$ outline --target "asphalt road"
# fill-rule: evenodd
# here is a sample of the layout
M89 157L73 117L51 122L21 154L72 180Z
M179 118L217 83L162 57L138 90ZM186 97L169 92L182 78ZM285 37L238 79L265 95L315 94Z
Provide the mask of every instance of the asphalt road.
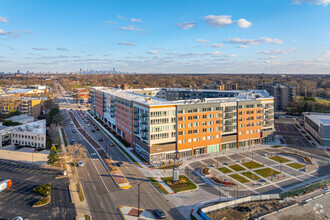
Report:
M35 219L73 219L76 215L75 207L71 202L68 188L69 182L67 178L59 179L54 178L58 175L58 171L47 169L33 169L22 166L10 165L4 163L0 163L0 180L8 179L12 179L13 185L11 189L4 191L0 193L0 219L11 219L17 216L20 216L24 218ZM33 188L47 183L51 183L52 191L51 202L47 206L36 208L31 208L32 205L42 197L37 194L32 192Z
M73 125L69 125L70 119L66 119L69 117L66 111L64 111L64 121L63 119L64 129L68 143L73 139L87 148L90 157L85 163L85 167L78 167L78 172L81 179L82 186L92 215L95 219L121 219L117 210L121 205L125 205L137 207L138 189L137 183L143 182L140 186L140 208L143 208L153 212L154 209L163 209L167 214L167 219L184 219L183 217L172 204L168 202L150 182L146 178L133 163L129 161L127 157L116 147L108 147L108 152L114 161L122 161L123 163L120 169L132 186L130 189L121 189L117 187L90 144L86 141L80 133L72 133ZM84 126L86 127L82 127L94 140L98 142L98 138L102 137L104 141L99 143L101 148L106 149L106 144L112 141L101 131L92 132L90 127ZM73 111L76 118L82 126L84 123L76 112Z

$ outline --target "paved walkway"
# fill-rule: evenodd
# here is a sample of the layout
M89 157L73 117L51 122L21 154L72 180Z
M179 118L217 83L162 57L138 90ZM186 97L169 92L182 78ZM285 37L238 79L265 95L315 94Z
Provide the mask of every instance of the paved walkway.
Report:
M155 219L153 215L148 211L143 209L139 209L138 211L138 208L129 206L120 206L118 209L121 215L124 220L153 220ZM138 216L138 213L140 213L140 216Z
M69 180L70 182L69 188L72 201L75 205L77 214L77 219L82 220L83 220L85 219L85 215L87 215L91 216L86 199L86 197L84 201L80 201L79 196L79 194L76 188L76 184L79 180L79 176L77 180L77 178L74 174L70 164L70 162L67 157L64 157L68 173ZM59 127L59 134L61 142L61 148L63 152L67 152L65 146L64 147L64 142L61 130ZM78 176L78 172L76 172L77 174Z

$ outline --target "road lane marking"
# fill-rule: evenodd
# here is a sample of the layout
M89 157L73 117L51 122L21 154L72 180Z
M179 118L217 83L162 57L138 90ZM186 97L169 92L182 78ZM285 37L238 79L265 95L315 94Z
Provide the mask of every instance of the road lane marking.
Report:
M99 172L96 166L95 165L93 160L91 160L97 172L105 187L108 193L109 193L109 190L106 185ZM89 154L89 156L90 156L90 155Z
M94 184L93 187L96 192L96 188Z
M101 201L100 203L101 207L104 208L103 204L102 203Z

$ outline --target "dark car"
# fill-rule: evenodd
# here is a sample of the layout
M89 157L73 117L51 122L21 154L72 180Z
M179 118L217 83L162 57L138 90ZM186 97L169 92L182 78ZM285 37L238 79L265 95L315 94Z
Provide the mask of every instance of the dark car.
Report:
M117 164L117 167L119 167L124 163L120 161L121 162L117 162L116 166Z
M100 131L99 127L94 128L98 131L99 129Z
M97 139L101 142L103 141L103 138L101 138Z
M91 129L91 132L95 132L95 129Z
M44 148L40 147L38 147L34 150L37 152L44 150Z
M164 211L160 209L155 209L154 211L157 216L161 219L165 219L166 217L166 215Z
M70 144L72 145L75 144L75 140L71 140Z
M76 129L72 129L72 133L76 133L78 131Z

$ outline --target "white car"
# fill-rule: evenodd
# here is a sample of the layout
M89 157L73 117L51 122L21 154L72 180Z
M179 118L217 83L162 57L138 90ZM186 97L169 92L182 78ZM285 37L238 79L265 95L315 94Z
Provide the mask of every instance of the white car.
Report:
M70 125L73 125L73 123L74 122L70 121Z
M83 161L79 161L78 164L79 167L85 166L84 165Z

